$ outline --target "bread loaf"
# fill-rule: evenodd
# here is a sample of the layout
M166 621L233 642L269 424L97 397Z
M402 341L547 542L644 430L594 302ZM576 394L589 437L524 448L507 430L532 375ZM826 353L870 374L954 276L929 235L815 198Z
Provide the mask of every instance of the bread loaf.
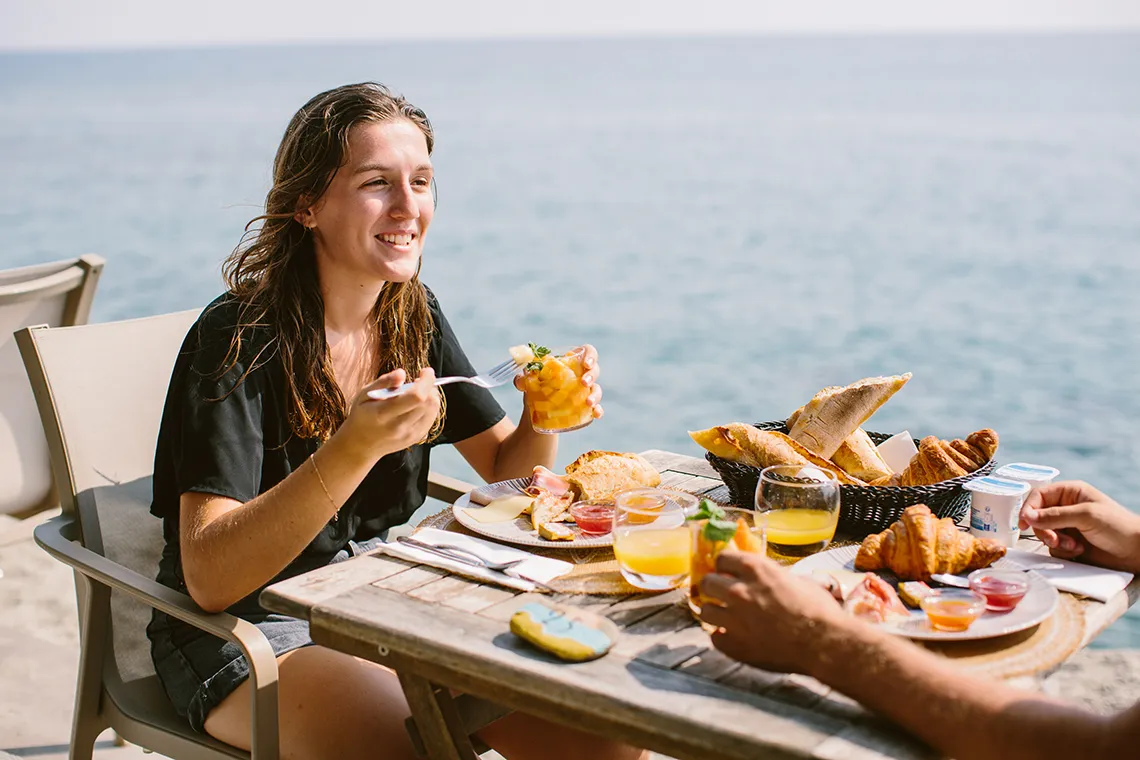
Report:
M791 438L825 459L830 459L843 442L895 393L909 381L911 373L896 376L867 378L845 387L829 387L818 392L797 417L789 432Z

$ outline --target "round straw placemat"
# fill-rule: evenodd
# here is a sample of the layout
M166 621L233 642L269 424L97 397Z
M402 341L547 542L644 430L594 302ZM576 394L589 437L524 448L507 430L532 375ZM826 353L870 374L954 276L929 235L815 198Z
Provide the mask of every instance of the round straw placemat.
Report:
M1084 636L1085 626L1084 615L1080 602L1070 594L1061 591L1055 612L1038 626L1006 636L987 639L941 643L921 642L926 648L951 660L955 666L970 672L994 678L1005 679L1048 671L1061 664L1079 648Z
M538 555L571 562L575 567L567 574L552 580L548 584L560 593L621 596L645 592L627 583L622 576L611 548L541 550L530 546L521 548ZM417 531L424 528L434 528L485 539L469 531L456 521L450 507L426 518L416 527Z

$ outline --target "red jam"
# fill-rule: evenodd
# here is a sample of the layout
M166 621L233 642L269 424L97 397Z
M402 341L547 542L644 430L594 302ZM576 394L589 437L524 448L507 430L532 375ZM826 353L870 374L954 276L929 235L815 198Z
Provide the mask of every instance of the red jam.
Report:
M995 612L1008 612L1014 609L1025 595L1028 589L1028 582L1023 572L1017 571L978 571L970 575L970 588L986 597L986 609Z
M577 502L570 507L571 514L582 533L590 535L602 535L610 533L612 529L614 508L610 505L585 502Z

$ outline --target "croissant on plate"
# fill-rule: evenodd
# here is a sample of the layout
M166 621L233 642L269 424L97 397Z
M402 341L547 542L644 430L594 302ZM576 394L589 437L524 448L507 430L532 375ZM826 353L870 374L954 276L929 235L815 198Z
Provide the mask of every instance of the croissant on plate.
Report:
M977 538L968 533L960 531L950 518L936 518L926 505L919 504L906 508L900 519L893 523L888 530L867 536L860 547L854 563L855 569L862 571L889 570L903 581L928 581L933 573L958 574L987 567L1005 554L1007 549L991 541Z

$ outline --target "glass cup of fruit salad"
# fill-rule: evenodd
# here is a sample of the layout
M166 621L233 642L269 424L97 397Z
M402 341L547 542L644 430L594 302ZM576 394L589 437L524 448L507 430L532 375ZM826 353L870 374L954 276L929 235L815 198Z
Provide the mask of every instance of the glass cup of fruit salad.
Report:
M588 402L590 388L581 380L587 369L582 365L586 349L579 347L559 354L545 347L531 343L524 346L516 346L511 349L511 355L523 368L523 388L530 412L532 427L539 433L561 433L583 428L593 421L593 411Z
M706 499L702 499L696 513L688 518L691 538L691 565L688 604L694 615L699 619L703 601L700 592L700 584L705 576L715 572L717 559L720 553L726 549L766 555L766 514L750 510L721 507Z

